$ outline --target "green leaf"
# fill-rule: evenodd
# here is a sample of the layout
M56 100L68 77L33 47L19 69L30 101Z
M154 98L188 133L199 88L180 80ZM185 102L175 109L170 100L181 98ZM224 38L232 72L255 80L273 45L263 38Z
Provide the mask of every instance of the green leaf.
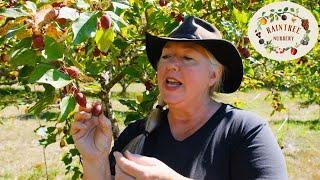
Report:
M62 160L66 166L67 165L70 164L72 161L72 157L71 153L66 153L66 155L65 153L62 159Z
M76 9L71 8L67 7L63 7L59 10L59 14L58 18L61 18L68 19L72 21L74 21L79 18L79 14Z
M112 2L113 7L116 9L116 8L123 9L128 9L131 7L129 5L117 2Z
M112 28L107 29L101 28L96 32L95 41L98 47L101 51L107 52L109 48L112 44L114 40L115 35L112 29Z
M138 71L140 70L136 67L138 66L132 65L134 66L129 66L124 69L124 73L127 75L134 77L141 77L142 71Z
M79 18L72 24L72 30L74 34L73 41L74 44L78 44L82 42L83 42L89 38L94 37L94 34L96 30L97 22L97 17L99 14L100 13L95 13L83 12L85 13L81 13Z
M284 11L288 11L288 7L286 7L285 6Z
M65 48L64 47L62 43L60 43L56 42L53 38L46 36L45 39L45 50L44 54L46 55L46 59L50 61L51 60L55 60L63 57L63 53Z
M96 75L103 71L105 68L105 64L102 63L98 61L92 61L88 63L87 63L85 68L85 72L86 71L93 75Z
M11 58L10 62L13 66L26 65L35 66L37 58L38 58L35 50L31 49L30 50L30 46L29 48L22 48L15 51L13 53L11 56Z
M25 7L29 9L34 13L36 13L37 7L35 3L31 1L26 1Z
M13 37L16 33L21 31L25 29L25 26L23 25L19 25L13 29L8 30L8 31L5 35L0 38L0 43L1 45L4 41L5 40L8 38L9 38Z
M66 120L74 110L76 106L76 102L73 96L69 95L70 96L66 96L61 100L60 105L60 110L61 112L59 118L59 122L62 122Z
M16 18L25 16L29 16L29 14L21 9L17 8L7 8L3 11L5 12L1 12L0 15L2 15L6 17Z
M127 106L130 110L137 111L137 107L138 105L135 100L127 100L121 99L118 101L122 104Z
M50 126L52 127L47 127L47 131L46 129L47 133L51 133L57 128L54 126Z
M74 143L73 139L71 135L67 135L67 136L66 140L67 144L74 144Z
M245 11L240 12L238 9L234 8L233 9L233 14L238 22L245 24L248 23L249 16L248 13L244 12Z
M73 148L68 151L70 152L72 156L80 155L79 151L77 150L79 149Z
M173 22L168 22L165 26L164 33L167 34L168 34L174 30L179 24L179 22L175 21Z
M34 83L41 78L44 74L45 73L50 69L53 69L53 66L46 64L38 64L40 65L36 66L35 70L30 74L29 78L28 82L29 80L29 83Z
M72 81L68 75L64 74L59 71L55 69L50 69L36 82L41 83L43 83L52 85L55 89L58 89L63 87L71 83Z
M53 87L48 85L44 85L45 89L44 95L45 94L37 103L28 110L29 113L32 113L38 115L42 110L46 108L46 106L53 103L55 96L55 92Z
M125 122L124 120L125 125L127 125L131 122L142 118L140 114L136 112L130 112L126 115Z
M27 83L26 81L31 72L33 72L35 68L33 66L25 65L24 67L20 69L18 79L19 77L19 82L24 83L24 84Z
M91 6L83 0L78 0L76 6L81 9L85 9L85 10L89 8Z

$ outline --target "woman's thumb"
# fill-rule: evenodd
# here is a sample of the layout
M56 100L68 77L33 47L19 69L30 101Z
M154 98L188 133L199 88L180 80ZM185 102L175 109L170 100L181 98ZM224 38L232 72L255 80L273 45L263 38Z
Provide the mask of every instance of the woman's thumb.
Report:
M99 115L98 118L99 126L105 135L108 136L112 133L112 127L111 122L108 118L107 119L103 113Z

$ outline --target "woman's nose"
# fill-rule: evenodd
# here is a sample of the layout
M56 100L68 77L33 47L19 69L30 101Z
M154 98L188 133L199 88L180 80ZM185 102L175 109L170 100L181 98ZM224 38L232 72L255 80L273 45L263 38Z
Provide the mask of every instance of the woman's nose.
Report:
M173 70L176 71L180 70L181 63L179 62L179 58L175 57L173 57L169 62L167 65L167 69L169 70Z

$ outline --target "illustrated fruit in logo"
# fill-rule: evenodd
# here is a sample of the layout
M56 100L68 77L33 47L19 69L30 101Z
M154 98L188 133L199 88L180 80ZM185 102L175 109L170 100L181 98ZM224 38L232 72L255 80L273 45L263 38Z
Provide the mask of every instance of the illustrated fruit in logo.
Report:
M303 45L308 45L308 41L304 39L303 39L299 42Z
M291 54L294 55L297 53L297 49L295 48L291 48Z
M259 44L264 44L264 39L260 39L259 42Z
M301 22L301 26L306 30L310 29L309 28L309 23L308 19L302 19Z
M263 17L263 18L260 19L259 22L261 25L265 25L267 23L267 19Z
M286 20L287 18L287 16L283 14L281 17L282 20Z
M257 37L261 38L261 32L257 32L256 35Z

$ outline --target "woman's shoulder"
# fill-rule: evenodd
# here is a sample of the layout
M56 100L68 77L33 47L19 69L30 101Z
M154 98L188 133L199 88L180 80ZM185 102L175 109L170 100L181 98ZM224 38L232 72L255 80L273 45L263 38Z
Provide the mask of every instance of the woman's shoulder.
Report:
M267 123L266 119L262 118L261 116L254 112L242 109L234 106L230 104L225 104L225 115L224 113L225 118L226 118L232 121L232 123L240 124L245 125L252 125L265 124Z
M268 122L263 118L256 113L247 110L241 109L229 104L225 104L224 119L225 122L228 127L229 134L235 135L238 136L247 136L253 133L258 133L263 129L268 128Z

